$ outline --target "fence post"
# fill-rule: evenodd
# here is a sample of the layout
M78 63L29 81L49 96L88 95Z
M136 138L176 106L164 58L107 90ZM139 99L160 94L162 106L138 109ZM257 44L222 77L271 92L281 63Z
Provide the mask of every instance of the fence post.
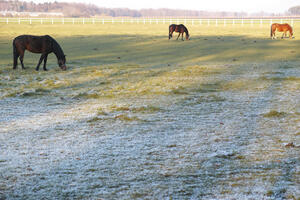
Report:
M104 17L102 20L102 24L106 23L104 21Z
M64 18L62 18L62 24L64 24Z
M235 23L235 20L233 18L233 22L232 24L234 27Z
M218 26L218 20L216 18L216 22L215 26Z
M192 25L194 25L194 19L192 19Z
M6 22L8 25L8 19L7 17Z
M32 24L32 19L30 17L30 24Z
M93 18L92 23L95 24L95 18Z
M21 23L21 19L19 17L18 22L19 25Z
M262 19L260 19L260 27L262 27Z
M54 24L53 18L51 20L53 25L53 22Z
M202 19L199 19L199 24L202 25Z

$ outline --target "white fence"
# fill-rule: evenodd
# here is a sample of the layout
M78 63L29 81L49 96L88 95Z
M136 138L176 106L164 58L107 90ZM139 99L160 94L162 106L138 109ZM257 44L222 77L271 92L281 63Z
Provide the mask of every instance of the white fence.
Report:
M300 24L300 18L286 18L282 19L278 18L274 19L243 19L239 18L233 19L222 18L214 19L199 19L193 18L195 19L175 18L0 18L0 24L109 24L167 24L171 24L173 23L178 24L182 23L183 24L195 25L218 26L234 26L238 25L242 26L246 25L257 26L269 25L273 23L288 23L293 26L295 23Z

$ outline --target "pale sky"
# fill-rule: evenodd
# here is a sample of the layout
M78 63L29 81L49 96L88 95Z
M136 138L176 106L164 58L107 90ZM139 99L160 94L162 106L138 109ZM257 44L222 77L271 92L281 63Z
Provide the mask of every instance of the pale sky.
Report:
M197 10L218 11L233 11L240 12L242 11L250 13L258 12L262 11L266 12L279 13L283 13L289 9L290 7L300 5L300 0L26 0L31 1L38 3L43 2L55 2L53 1L62 2L81 2L94 4L100 7L113 8L128 8L132 9L153 8L160 8L183 9Z

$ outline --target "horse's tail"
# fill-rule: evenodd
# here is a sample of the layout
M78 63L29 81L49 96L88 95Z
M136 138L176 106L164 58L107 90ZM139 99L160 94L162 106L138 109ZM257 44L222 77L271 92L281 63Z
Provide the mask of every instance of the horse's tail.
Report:
M15 42L15 38L13 41L13 69L16 69L17 65L18 54Z
M172 34L174 30L173 29L173 25L172 23L169 27L169 39L172 38Z
M272 37L273 33L272 28L273 30L273 25L272 23L270 33L270 37Z

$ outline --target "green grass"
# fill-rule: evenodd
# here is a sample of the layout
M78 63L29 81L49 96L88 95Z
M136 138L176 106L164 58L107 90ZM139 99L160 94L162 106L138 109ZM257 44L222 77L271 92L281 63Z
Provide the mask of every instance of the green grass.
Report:
M292 82L297 90L300 86L299 77L277 77L264 74L259 78L244 78L231 80L209 79L209 77L218 77L224 75L233 75L246 74L252 70L269 71L273 68L280 69L288 67L293 68L300 58L296 52L300 52L300 41L297 36L294 40L285 39L271 40L269 36L269 26L259 27L243 26L245 27L235 26L220 27L200 25L188 26L191 36L191 41L184 41L168 40L168 25L120 24L76 25L35 25L0 24L0 98L17 97L23 94L28 96L41 95L61 96L80 99L100 99L107 98L116 99L128 97L141 97L154 98L161 95L186 95L193 92L211 93L229 90L236 91L257 91L266 89L274 82ZM61 71L53 54L49 55L47 72L41 71L37 72L34 70L40 55L26 52L24 61L27 70L12 70L12 39L20 34L51 35L58 41L67 56L68 71ZM260 64L259 68L253 67L253 63ZM298 23L294 29L297 30Z

